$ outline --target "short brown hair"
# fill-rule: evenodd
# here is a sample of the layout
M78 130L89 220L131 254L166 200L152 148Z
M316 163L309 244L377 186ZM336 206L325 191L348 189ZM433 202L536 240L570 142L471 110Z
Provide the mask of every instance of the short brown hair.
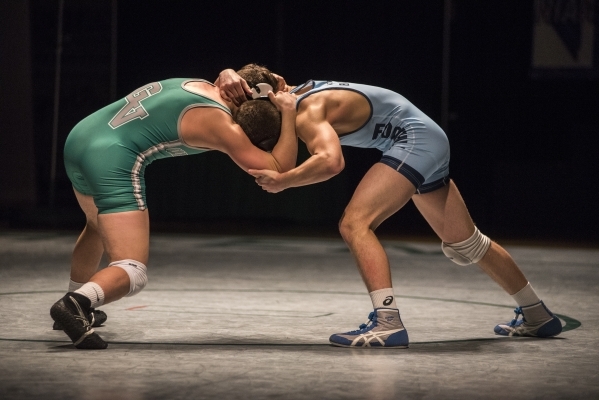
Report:
M272 151L280 136L281 122L281 115L274 104L268 99L251 100L245 101L239 108L234 116L235 122L240 125L252 143L257 147L268 152ZM243 67L237 72L247 83L250 88L254 87L259 83L267 83L272 86L275 91L278 83L276 79L266 67L255 64L248 64Z
M236 72L247 82L247 83L250 88L254 87L259 83L267 83L272 86L275 92L278 86L278 82L269 69L263 66L256 64L252 63L246 65Z
M281 127L281 115L274 104L268 100L249 100L243 103L239 108L235 116L235 122L239 124L250 140L256 147L268 152L272 151L279 139Z

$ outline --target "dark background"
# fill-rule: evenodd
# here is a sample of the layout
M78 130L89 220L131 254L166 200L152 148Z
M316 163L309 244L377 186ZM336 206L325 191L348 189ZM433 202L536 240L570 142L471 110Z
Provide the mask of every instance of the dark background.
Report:
M197 77L214 80L222 69L257 61L284 76L291 85L311 78L356 82L386 87L404 95L435 120L441 123L442 61L444 4L443 0L363 1L156 1L65 1L55 202L50 204L50 176L55 77L58 0L24 0L4 3L0 12L1 77L0 148L0 229L42 228L81 229L84 223L62 165L62 147L71 128L85 116L147 82L173 77ZM448 136L452 147L450 173L460 189L479 228L494 239L599 244L599 195L596 187L599 180L599 88L597 78L533 79L531 69L533 1L511 0L500 1L454 0L451 21ZM375 150L344 148L347 166L341 174L324 183L268 195L224 155L217 152L157 161L147 169L147 196L153 231L229 232L262 234L283 233L335 235L337 222L361 177L381 155ZM380 226L378 233L400 237L434 235L411 204ZM116 93L111 93L111 11L115 2L118 22ZM308 156L301 148L300 161Z

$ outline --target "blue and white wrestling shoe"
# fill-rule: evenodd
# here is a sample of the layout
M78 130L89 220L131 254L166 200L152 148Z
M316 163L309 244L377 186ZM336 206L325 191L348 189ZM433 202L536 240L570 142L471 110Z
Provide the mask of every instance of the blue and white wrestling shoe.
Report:
M329 340L332 345L343 347L363 347L386 348L407 348L409 344L408 334L400 318L399 310L395 309L378 308L371 312L367 322L361 325L358 330L332 335Z
M541 302L529 306L519 307L514 310L515 314L515 318L511 322L504 324L499 324L494 328L494 332L499 335L508 336L523 336L544 338L556 336L562 331L561 321ZM527 321L542 321L535 323L531 323ZM521 314L523 319L518 319Z

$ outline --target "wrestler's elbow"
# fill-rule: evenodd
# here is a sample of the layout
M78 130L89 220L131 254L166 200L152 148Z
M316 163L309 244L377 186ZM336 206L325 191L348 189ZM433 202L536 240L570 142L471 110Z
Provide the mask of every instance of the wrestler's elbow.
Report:
M325 153L324 156L326 163L326 170L329 175L334 176L338 174L343 170L345 166L345 162L343 157L340 153L339 155Z
M297 156L293 157L287 157L277 158L271 155L270 169L277 172L281 173L286 172L292 169L296 166Z
M287 168L285 168L273 157L269 167L270 170L276 171L280 173L285 172L293 167Z

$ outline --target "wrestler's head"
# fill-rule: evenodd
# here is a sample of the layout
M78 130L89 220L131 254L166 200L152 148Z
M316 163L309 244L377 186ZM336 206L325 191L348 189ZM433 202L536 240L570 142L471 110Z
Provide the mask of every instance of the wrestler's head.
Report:
M267 99L249 100L244 102L237 110L234 114L234 119L236 123L240 125L252 143L257 147L265 151L272 151L279 138L281 126L281 115L275 105ZM277 80L267 68L254 64L248 64L242 68L237 72L247 83L250 88L254 88L260 83L266 83L275 88L277 87Z
M265 83L269 84L272 88L277 88L278 84L277 80L270 70L263 66L255 64L248 64L243 67L239 70L237 72L247 83L250 88L254 88L257 84L261 83Z

